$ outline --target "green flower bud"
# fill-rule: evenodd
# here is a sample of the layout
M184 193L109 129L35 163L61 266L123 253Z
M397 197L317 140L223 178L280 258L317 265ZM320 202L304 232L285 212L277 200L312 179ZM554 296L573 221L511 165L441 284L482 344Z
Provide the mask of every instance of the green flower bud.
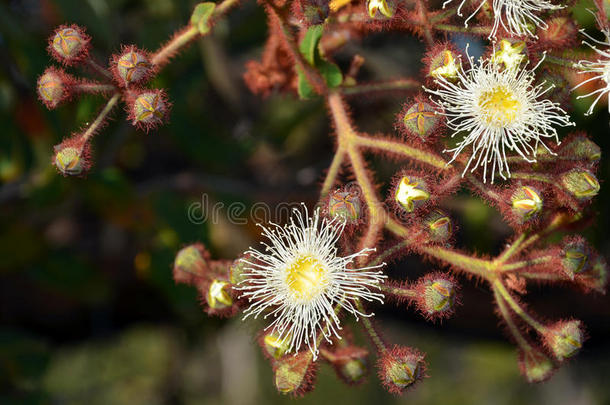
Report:
M362 218L362 204L359 195L353 192L339 190L332 193L329 199L328 206L328 213L333 218L340 218L350 223L356 222Z
M533 349L526 351L520 351L519 356L519 365L522 373L529 383L535 383L544 381L550 377L555 370L555 366L552 360L543 353L535 349Z

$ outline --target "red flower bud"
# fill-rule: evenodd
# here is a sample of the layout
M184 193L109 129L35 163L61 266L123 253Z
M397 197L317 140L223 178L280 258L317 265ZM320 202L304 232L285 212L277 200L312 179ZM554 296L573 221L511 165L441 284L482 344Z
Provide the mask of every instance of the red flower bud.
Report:
M415 349L403 346L394 345L393 349L382 354L379 358L377 363L379 378L388 391L395 394L401 394L424 377L426 365L424 361L424 355Z
M403 104L403 108L397 119L395 127L405 138L411 140L415 139L424 142L430 142L441 132L444 116L437 113L438 109L433 106L430 102L421 95L418 95L414 100Z
M149 79L154 71L148 52L138 49L134 46L123 47L121 54L113 56L111 63L111 68L118 84L124 87L134 84L142 83Z
M76 80L62 70L53 67L49 67L45 71L38 79L37 90L39 98L49 109L53 109L68 98L70 97L71 87Z
M196 243L183 248L177 253L174 261L173 272L174 281L177 283L182 283L192 285L199 280L205 279L209 270L209 265L210 255L201 243Z
M293 396L301 396L312 390L317 370L317 363L313 361L312 353L308 351L302 351L297 354L285 356L276 361L274 365L274 379L275 385L278 391L284 394L290 394Z
M368 352L366 349L357 346L349 345L336 349L336 350L325 355L326 360L330 362L339 378L349 385L356 385L363 382L368 372L368 360L367 362Z
M90 167L90 155L89 144L82 140L81 136L77 135L65 140L60 144L54 147L55 154L53 159L53 163L61 174L65 176L82 176L86 174Z
M85 32L83 28L73 24L69 26L63 25L56 29L52 36L49 39L49 51L54 58L59 62L65 65L70 66L80 63L87 58L90 46L90 38Z
M519 352L519 359L518 359L520 371L529 383L537 383L542 382L550 378L556 369L552 359L551 359L541 351L533 348L527 351L521 350Z
M585 339L585 335L583 330L582 323L578 320L571 320L567 321L559 321L548 327L543 337L546 345L558 360L562 361L575 355L580 349Z
M138 127L147 131L152 128L156 127L168 119L170 105L167 100L166 93L162 90L151 90L140 93L131 100L129 100L130 116L133 125Z
M457 300L456 298L459 287L454 278L439 272L429 274L419 280L416 285L417 297L415 301L418 309L427 319L441 319L449 317L453 314Z

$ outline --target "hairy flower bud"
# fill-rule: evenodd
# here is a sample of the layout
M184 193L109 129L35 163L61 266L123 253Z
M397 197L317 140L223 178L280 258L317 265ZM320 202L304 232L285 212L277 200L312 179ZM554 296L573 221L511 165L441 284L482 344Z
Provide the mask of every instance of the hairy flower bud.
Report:
M575 355L580 349L585 338L581 322L577 320L571 320L567 321L560 321L548 327L546 333L544 334L545 342L547 346L558 360L562 361Z
M436 79L440 78L444 78L448 80L452 80L457 79L460 66L460 61L459 54L454 49L452 45L447 43L435 46L432 50L427 53L424 60L426 64L426 76Z
M362 203L359 191L353 190L346 190L340 189L331 193L328 202L328 206L327 210L330 217L333 218L339 218L349 223L354 223L359 221L362 217Z
M289 348L289 344L290 336L285 336L281 339L278 333L274 331L264 333L259 340L259 342L265 353L269 358L274 359L279 359L284 356L287 352Z
M415 176L405 175L400 178L396 185L394 193L394 200L402 209L408 213L413 212L416 208L420 207L429 200L431 196L429 187L424 179Z
M561 155L574 159L587 161L591 163L597 163L601 158L601 151L600 147L584 135L580 134L575 136L567 141L562 143L562 147L560 151Z
M494 51L491 57L492 62L499 66L502 66L506 69L514 69L520 66L527 58L524 52L526 45L524 41L513 41L506 39L502 39L499 43L499 49Z
M580 201L586 201L597 195L600 189L600 185L594 174L585 169L575 168L561 175L561 183L566 191Z
M56 60L66 65L73 65L82 62L88 55L90 43L90 38L85 33L83 29L75 24L70 26L61 26L56 29L49 42L49 50Z
M370 18L377 18L378 12L387 18L392 18L394 14L394 11L391 6L388 2L388 0L367 0L367 8Z
M424 355L414 349L402 346L394 346L393 349L382 354L378 360L378 371L380 379L389 392L396 394L401 394L408 388L423 377L425 369Z
M543 200L542 195L538 190L531 186L519 186L513 193L511 197L511 204L512 212L520 223L523 223L534 218L542 211L543 205Z
M163 123L167 118L169 111L169 104L166 99L165 93L161 90L154 90L150 91L145 91L139 94L131 103L130 117L133 125L147 130Z
M418 308L424 316L432 319L437 318L445 318L451 315L454 310L456 302L456 295L457 285L452 277L439 273L432 273L419 280L416 286L417 296L416 303Z
M563 247L561 260L563 272L570 278L573 279L575 275L587 270L589 266L589 262L588 258L590 254L589 249L584 239L579 237L567 241Z
M53 159L53 162L59 172L65 176L80 176L85 174L90 167L89 150L89 145L83 141L81 137L78 135L64 141L60 144L54 147L55 155Z
M415 138L425 142L438 133L441 124L443 120L443 116L436 113L436 109L429 102L425 101L423 97L417 97L414 103L410 104L405 104L401 113L400 122L397 128L408 138Z
M233 285L237 285L242 282L245 278L243 275L249 265L245 260L253 260L247 255L245 256L234 260L230 267L229 272L229 280Z
M56 107L69 96L69 90L72 80L66 73L61 70L51 67L45 70L38 80L37 87L38 95L41 101L50 109L52 109Z
M315 25L324 23L329 14L330 10L333 6L329 1L325 0L306 0L302 2L303 12L305 19L309 25Z
M452 221L450 217L444 212L440 210L434 210L426 216L423 221L424 228L428 235L429 240L433 242L446 242L451 238L453 230Z
M531 348L533 349L527 351L521 350L519 352L519 366L522 374L529 383L538 383L547 380L552 375L555 370L555 365L551 359L541 351Z
M220 310L228 308L233 305L233 301L231 295L229 291L231 287L230 283L220 280L213 280L209 287L206 295L206 299L208 306L212 309L216 310Z
M192 284L198 279L204 278L208 269L209 254L201 243L196 243L182 248L177 254L174 261L173 272L174 279L176 283Z
M152 64L150 62L148 54L144 51L138 49L134 46L124 48L122 53L113 57L112 69L116 76L120 85L125 86L133 84L137 84L142 82L149 78L153 70Z
M363 348L351 345L349 345L339 348L324 357L330 362L335 370L336 374L346 383L350 385L356 385L364 381L367 371L367 361L368 351Z
M573 19L565 15L559 16L551 17L546 21L547 27L544 29L537 30L537 34L539 38L540 43L544 43L545 47L550 48L561 48L576 43L579 34L577 25L574 23Z
M302 351L293 356L285 356L276 361L275 366L275 385L278 391L285 394L291 394L294 396L298 396L310 391L313 387L313 380L315 376L315 367L316 363L312 361L313 357L310 351Z

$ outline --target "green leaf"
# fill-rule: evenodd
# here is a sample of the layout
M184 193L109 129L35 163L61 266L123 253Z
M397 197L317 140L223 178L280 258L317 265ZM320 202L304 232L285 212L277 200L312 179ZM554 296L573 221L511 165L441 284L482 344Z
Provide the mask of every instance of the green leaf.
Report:
M297 68L298 82L298 86L297 88L299 97L302 99L309 99L315 96L315 92L307 80L303 72L300 68Z
M344 79L338 66L324 59L320 54L318 46L320 40L323 32L323 25L314 25L309 28L299 46L300 51L306 61L319 72L324 79L328 87L332 88L340 85ZM315 96L315 92L307 80L304 73L301 69L297 69L298 81L298 93L301 99L307 99Z
M191 17L190 22L192 26L196 27L201 34L205 34L209 32L211 28L209 24L210 18L215 10L216 4L212 2L204 2L198 4L195 8Z
M323 76L328 87L333 88L338 86L342 84L343 79L342 72L336 64L329 62L323 59L318 66L319 73Z
M309 63L310 65L314 66L318 55L318 44L321 38L323 30L323 25L312 25L307 31L304 37L299 46L300 52Z

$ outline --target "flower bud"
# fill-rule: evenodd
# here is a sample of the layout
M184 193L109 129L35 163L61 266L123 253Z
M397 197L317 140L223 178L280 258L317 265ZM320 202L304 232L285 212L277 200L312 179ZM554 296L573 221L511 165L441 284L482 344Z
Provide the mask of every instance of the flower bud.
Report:
M38 80L37 89L40 100L50 109L53 109L69 96L69 92L70 80L68 75L62 71L51 67L46 69L45 71Z
M452 314L456 303L456 294L457 286L453 278L440 273L434 273L424 277L418 282L416 287L417 295L416 303L419 310L428 318L446 318Z
M434 78L444 78L450 80L457 79L460 66L460 59L457 53L450 44L442 44L442 45L434 47L431 51L426 54L425 61L427 65L427 72L426 76Z
M363 382L368 370L367 369L367 361L368 351L363 348L351 345L336 349L327 359L333 366L339 378L348 384L355 385Z
M587 271L578 275L577 280L579 282L586 287L593 289L605 295L606 286L608 282L608 270L606 261L601 257L597 256L590 267Z
M447 214L440 210L434 210L424 218L423 224L428 236L429 240L433 242L446 242L451 238L453 230L452 221L450 217Z
M590 254L589 249L583 238L576 238L566 242L562 250L561 263L563 272L571 279L573 279L575 275L587 270L589 266L589 262L588 258Z
M176 283L192 284L197 280L205 277L208 266L209 255L202 244L199 243L187 246L180 250L177 254L174 261L173 273L174 279Z
M359 193L355 191L345 191L340 189L335 191L330 195L328 203L328 213L331 218L339 218L349 223L354 223L359 221L362 217L362 202Z
M563 143L560 151L561 155L574 159L587 161L591 163L597 163L601 158L601 151L600 147L584 135L578 135L568 141Z
M85 33L83 29L75 24L70 26L60 26L54 33L50 39L49 49L57 61L67 65L73 65L82 61L88 56L90 38Z
M118 55L113 58L113 69L121 85L126 86L143 82L149 77L152 72L152 66L146 52L139 50L134 46L130 46L123 49L122 55Z
M533 187L529 186L519 186L513 193L511 197L511 202L512 212L520 223L523 223L537 216L542 211L543 205L543 201L541 193Z
M315 375L315 364L312 360L313 358L311 352L307 351L303 351L295 355L285 356L278 360L275 365L275 385L278 391L285 394L291 394L295 396L301 395L313 388L313 379Z
M245 256L234 260L230 267L229 272L229 279L232 285L237 285L247 278L243 274L247 271L246 268L250 266L245 260L251 260L248 254Z
M208 306L212 309L216 310L220 310L228 308L233 305L233 301L229 291L231 286L228 282L219 280L213 280L209 287L206 295L206 299Z
M262 335L259 342L264 351L267 356L273 359L279 359L284 356L289 348L290 336L286 336L282 337L275 331L271 331Z
M169 110L169 105L166 99L165 93L161 90L154 90L140 93L131 103L131 112L130 116L133 125L143 128L147 130L157 126L162 123L167 118Z
M391 5L388 4L388 0L367 0L367 8L370 18L377 18L377 12L381 13L381 14L387 18L392 18L394 14L394 10L392 9Z
M85 174L90 167L89 154L89 147L78 135L68 139L54 147L55 154L53 162L59 172L65 176L80 176Z
M414 103L404 107L401 118L400 130L408 137L416 137L422 141L426 141L436 134L442 122L442 115L436 113L435 109L430 103L426 102L421 99L416 99Z
M578 29L572 18L564 15L562 16L557 16L549 18L546 22L547 26L545 29L538 29L537 33L540 43L544 43L546 48L560 48L565 47L570 44L574 44L579 36Z
M520 350L519 355L519 366L522 374L529 383L538 383L547 380L552 375L555 370L555 366L552 360L542 352L536 349L532 349L526 351Z
M565 190L579 200L586 201L597 195L600 189L600 185L594 174L585 169L575 168L561 175L561 183Z
M499 43L499 49L495 50L491 57L491 61L498 66L502 66L506 69L514 69L520 66L527 58L524 52L526 45L524 41L511 41L503 38Z
M391 393L400 394L424 376L425 367L424 356L416 350L402 346L394 346L394 348L381 356L378 361L378 368L379 376L383 384Z
M431 198L430 191L426 183L426 181L420 178L408 175L409 176L402 176L395 187L394 198L395 202L405 211L409 213L413 212L416 208L420 207Z
M567 321L560 321L549 327L548 328L544 335L546 345L558 360L562 361L575 355L580 349L584 340L584 334L581 322L577 320L571 320Z
M326 0L306 0L302 2L303 12L305 19L309 25L323 24L329 14L330 10L333 6L333 4L331 4Z

